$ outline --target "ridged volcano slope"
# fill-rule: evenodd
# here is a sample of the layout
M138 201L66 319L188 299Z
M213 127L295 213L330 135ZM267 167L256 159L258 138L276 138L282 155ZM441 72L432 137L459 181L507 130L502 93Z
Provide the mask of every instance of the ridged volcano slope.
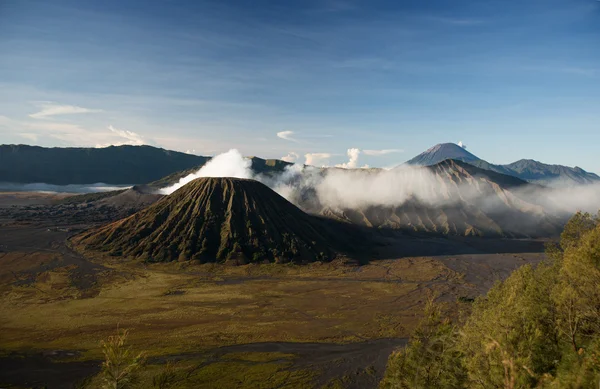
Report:
M180 260L198 260L202 262L226 261L231 260L239 263L268 261L283 262L294 261L331 260L337 254L329 242L339 242L343 239L333 233L322 220L308 215L263 184L253 180L226 178L199 178L147 208L127 218L78 236L73 240L85 248L154 262Z

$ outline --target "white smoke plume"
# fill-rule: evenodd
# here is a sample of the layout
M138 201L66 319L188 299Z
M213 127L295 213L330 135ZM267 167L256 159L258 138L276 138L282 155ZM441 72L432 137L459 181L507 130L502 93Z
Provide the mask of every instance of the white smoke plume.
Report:
M297 164L287 167L283 172L273 175L254 175L251 169L251 161L244 158L236 149L217 156L197 172L182 179L176 184L170 187L161 189L160 193L169 194L198 177L227 177L252 178L262 182L296 205L303 205L306 211L315 211L325 208L338 209L362 209L375 206L400 206L410 201L433 207L451 205L458 202L477 206L487 211L493 211L496 207L512 206L533 214L550 213L563 216L578 211L596 212L600 207L600 185L588 185L565 189L553 189L532 185L504 190L494 184L487 187L477 178L456 181L445 173L435 173L432 169L403 165L389 170L379 169L325 169ZM356 157L360 154L351 149L348 152L350 160L346 165L356 166ZM310 208L310 204L315 204L315 209Z
M347 150L347 154L350 160L346 163L338 164L334 166L348 169L352 169L357 168L359 156L361 152L358 148L351 148Z
M198 171L183 178L177 183L168 187L160 189L159 193L164 194L170 194L192 181L201 177L224 177L247 178L253 178L253 174L251 170L251 160L244 158L237 149L232 149L227 152L219 155L213 158L202 167Z
M290 201L297 204L300 196L308 189L313 190L317 201L322 206L332 208L358 208L378 205L399 206L409 199L414 199L426 204L448 203L461 198L447 192L452 189L439 187L438 178L427 169L405 166L390 170L369 171L356 168L360 151L356 149L348 149L349 161L344 166L348 170L325 169L294 164L276 176L256 175L251 171L251 161L245 158L236 150L231 150L212 159L198 171L183 178L177 184L160 190L161 194L169 194L197 178L204 177L225 177L252 178L262 182ZM320 158L327 158L331 154L325 154ZM465 198L465 193L460 194Z
M458 144L458 146L464 149L467 149L466 143L465 145L462 141L459 141Z

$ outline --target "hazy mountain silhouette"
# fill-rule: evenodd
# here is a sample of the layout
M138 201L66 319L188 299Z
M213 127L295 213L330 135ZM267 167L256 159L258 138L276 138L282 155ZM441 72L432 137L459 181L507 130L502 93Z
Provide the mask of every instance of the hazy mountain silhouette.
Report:
M196 171L212 157L194 155L148 146L112 146L105 148L48 148L24 145L0 145L0 182L15 183L42 183L58 185L104 183L116 185L143 184L152 183L155 188L167 186L176 182L181 178ZM291 163L279 160L251 157L253 173L269 174L281 171Z
M209 158L147 146L113 146L105 148L47 148L23 145L0 145L0 182L29 183L44 183L57 185L102 183L115 184L142 184L156 180L175 172L203 165Z
M445 143L436 145L405 163L410 165L431 166L446 160L456 160L468 163L479 168L513 176L529 182L554 187L565 187L584 184L599 183L600 179L598 175L586 171L578 167L571 167L559 165L550 165L529 159L523 159L513 163L504 165L499 165L493 164L481 159L468 151L464 148L454 143Z
M340 209L326 208L320 211L325 216L359 225L447 235L523 237L548 236L557 234L562 227L563 220L545 212L544 208L535 202L535 196L530 196L528 189L535 189L536 185L528 183L518 178L478 168L460 161L446 160L435 165L426 167L435 177L431 182L432 188L422 188L432 194L432 204L420 202L416 199L409 200L398 206L387 206L383 205Z

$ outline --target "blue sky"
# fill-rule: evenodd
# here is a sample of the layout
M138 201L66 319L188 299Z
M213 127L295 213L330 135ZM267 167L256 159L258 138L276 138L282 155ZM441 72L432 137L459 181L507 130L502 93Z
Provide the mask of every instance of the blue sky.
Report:
M600 171L600 2L595 0L566 0L356 1L352 0L256 1L66 1L0 0L0 143L23 143L47 146L100 146L112 144L147 144L209 156L237 147L243 154L274 158L298 156L298 160L321 164L347 163L346 149L361 149L358 165L389 166L403 162L436 143L463 141L471 152L493 163L507 163L524 157Z

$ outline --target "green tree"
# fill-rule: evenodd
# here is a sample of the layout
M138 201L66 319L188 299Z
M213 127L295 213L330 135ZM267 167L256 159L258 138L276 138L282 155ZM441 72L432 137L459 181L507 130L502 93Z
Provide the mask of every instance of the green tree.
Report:
M380 386L387 389L421 389L463 388L466 377L466 372L461 364L462 356L457 346L459 335L456 326L449 320L443 318L441 305L435 303L433 297L429 296L425 309L425 316L418 326L411 338L409 344L405 349L394 352L390 357L385 376Z
M573 353L579 353L579 348L591 339L600 336L600 225L592 230L579 236L578 241L568 246L564 252L559 274L560 281L556 288L554 297L559 313L557 325L566 342L570 345Z
M564 250L578 245L584 235L594 229L594 227L598 225L598 217L593 216L589 213L577 212L566 224L561 234L560 247Z
M389 388L492 388L514 389L519 388L580 389L597 387L600 382L600 225L598 217L585 213L577 213L567 224L558 244L546 246L548 260L536 266L526 265L514 271L505 281L497 283L487 294L476 300L469 315L456 337L456 328L440 318L440 310L428 304L426 317L416 331L407 348L391 355L382 387Z
M469 373L469 377L475 387L511 389L534 386L544 373L554 370L554 361L559 358L558 336L554 327L554 310L550 294L554 279L551 266L539 265L537 270L527 265L514 271L508 279L492 288L486 297L478 298L475 303L471 314L462 330L462 341L461 348L465 356L465 364Z

